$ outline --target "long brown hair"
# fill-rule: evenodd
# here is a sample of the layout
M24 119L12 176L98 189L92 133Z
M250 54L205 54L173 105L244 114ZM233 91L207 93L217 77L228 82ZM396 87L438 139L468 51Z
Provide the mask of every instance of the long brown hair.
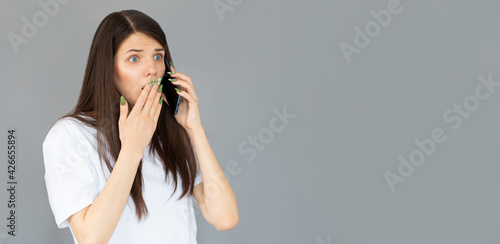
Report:
M98 154L102 165L103 159L108 169L112 172L112 167L106 153L106 143L110 154L116 162L121 148L121 144L118 127L120 95L114 82L114 56L120 45L128 36L134 33L142 33L158 41L163 47L165 51L164 59L167 65L172 61L165 35L160 26L156 21L147 15L137 10L125 10L114 12L105 17L96 30L91 46L80 95L74 110L60 118L72 117L96 129L97 133ZM187 194L192 195L197 168L195 156L192 144L186 131L177 121L166 103L161 110L156 129L152 137L149 153L156 153L161 160L165 171L165 180L167 180L170 172L175 184L174 193L177 189L177 175L181 177L182 185L182 193L179 200ZM143 180L142 175L142 160L141 158L130 193L136 207L136 214L139 220L149 213L143 198L142 191ZM89 119L80 115L87 115Z

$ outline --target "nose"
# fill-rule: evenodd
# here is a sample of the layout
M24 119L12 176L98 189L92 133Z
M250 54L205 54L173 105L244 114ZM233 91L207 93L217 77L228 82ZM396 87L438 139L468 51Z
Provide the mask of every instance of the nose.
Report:
M154 59L148 59L146 63L146 73L145 75L151 78L157 79L158 70L157 63Z

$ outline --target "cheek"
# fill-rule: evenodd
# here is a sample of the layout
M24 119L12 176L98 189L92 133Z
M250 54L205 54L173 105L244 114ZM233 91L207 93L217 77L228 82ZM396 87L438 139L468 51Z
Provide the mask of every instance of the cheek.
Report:
M123 94L124 90L123 89L123 83L121 74L118 68L115 65L114 72L113 76L115 85L120 93L121 94Z
M127 90L132 88L137 85L137 73L133 71L135 70L130 69L122 68L118 70L117 75L119 86L123 89Z

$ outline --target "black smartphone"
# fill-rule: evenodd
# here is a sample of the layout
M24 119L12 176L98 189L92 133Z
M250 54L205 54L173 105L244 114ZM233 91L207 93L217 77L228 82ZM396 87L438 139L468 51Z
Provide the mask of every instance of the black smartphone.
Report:
M166 98L167 98L168 105L166 105L170 107L171 112L175 115L177 114L178 108L182 98L177 92L175 88L179 89L181 88L177 85L171 84L173 83L167 79L174 79L166 72L172 72L172 71L169 64L165 58L164 60L166 68L166 71L162 79L163 88L162 89L162 93L164 93Z

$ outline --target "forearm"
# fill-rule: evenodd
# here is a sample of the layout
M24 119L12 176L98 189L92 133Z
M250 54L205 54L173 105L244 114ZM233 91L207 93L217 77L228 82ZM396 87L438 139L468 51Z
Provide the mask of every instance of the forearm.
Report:
M107 243L111 237L118 223L128 199L136 173L138 165L142 155L139 155L130 150L122 150L121 150L112 172L105 186L88 210L84 218L84 229L86 240L92 240L88 243Z
M204 200L207 212L211 219L219 225L226 226L238 221L238 214L236 198L232 188L229 183L222 170L211 148L205 133L204 129L201 127L193 131L190 131L189 134L194 146L198 160L203 180L204 189L203 190Z

